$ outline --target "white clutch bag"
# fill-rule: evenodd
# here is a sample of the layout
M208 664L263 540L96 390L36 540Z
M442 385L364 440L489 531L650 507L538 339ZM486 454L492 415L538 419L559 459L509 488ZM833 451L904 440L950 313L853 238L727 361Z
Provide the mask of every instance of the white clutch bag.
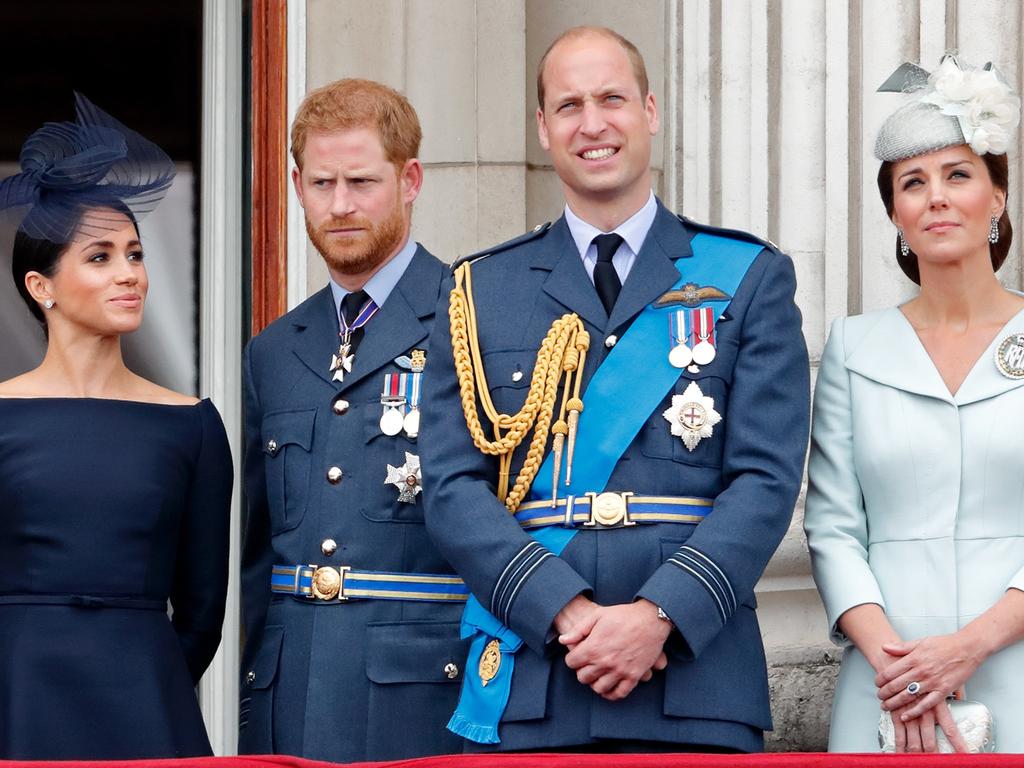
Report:
M994 725L992 715L987 706L975 701L949 699L947 703L954 720L967 745L969 753L983 753L995 751ZM881 751L885 753L895 752L895 738L893 722L890 713L883 711L880 716L878 737ZM955 750L940 727L936 725L936 738L938 753L953 753Z

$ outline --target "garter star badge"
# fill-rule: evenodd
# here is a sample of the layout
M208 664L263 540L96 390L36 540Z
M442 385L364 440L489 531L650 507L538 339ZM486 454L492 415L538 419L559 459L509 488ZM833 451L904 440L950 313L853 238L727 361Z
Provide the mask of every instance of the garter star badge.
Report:
M670 423L672 434L681 438L687 449L692 452L702 439L712 437L713 427L721 421L722 417L714 408L714 399L704 395L695 381L691 381L682 395L673 395L672 406L663 412L663 417Z
M1000 373L1009 378L1017 380L1024 379L1024 333L1013 333L1002 339L996 349L995 361Z
M393 484L399 491L398 501L405 503L414 503L416 496L422 489L422 483L420 460L415 454L405 452L406 463L398 468L389 464L385 484Z

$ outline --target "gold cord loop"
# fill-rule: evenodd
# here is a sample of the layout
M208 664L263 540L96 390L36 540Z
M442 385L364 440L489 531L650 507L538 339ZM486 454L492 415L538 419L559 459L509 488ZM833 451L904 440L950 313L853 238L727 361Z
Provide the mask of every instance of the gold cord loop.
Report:
M562 445L567 435L566 484L570 476L577 424L582 405L579 398L586 355L591 340L577 314L565 314L553 322L538 351L530 384L523 406L516 414L498 413L491 398L479 345L470 266L468 262L457 267L449 305L453 355L465 420L475 445L484 454L499 456L498 498L503 501L510 512L515 512L526 496L541 465L549 431L555 432L554 504L557 498L557 483L562 457ZM534 432L522 467L509 490L513 453L533 428ZM482 426L477 406L477 397L493 430L494 440L488 439ZM564 372L565 380L558 420L552 428L559 383Z

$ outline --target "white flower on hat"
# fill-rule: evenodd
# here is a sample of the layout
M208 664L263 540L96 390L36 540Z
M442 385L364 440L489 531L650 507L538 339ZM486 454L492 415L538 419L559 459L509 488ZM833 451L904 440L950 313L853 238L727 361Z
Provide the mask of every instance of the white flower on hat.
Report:
M956 117L967 144L978 154L1002 154L1007 151L1012 134L1020 119L1021 100L991 65L981 69L961 69L954 56L946 56L928 80L928 89L921 97L921 101L938 106L943 114Z

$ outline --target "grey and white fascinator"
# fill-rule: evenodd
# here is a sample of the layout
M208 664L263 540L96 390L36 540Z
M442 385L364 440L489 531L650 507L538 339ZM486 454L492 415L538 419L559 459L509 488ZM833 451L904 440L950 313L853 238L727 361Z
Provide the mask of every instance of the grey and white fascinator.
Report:
M878 92L898 92L910 94L911 99L886 119L879 132L875 145L875 157L882 161L894 162L948 147L966 144L977 154L1005 154L1020 120L1021 100L998 70L990 62L979 68L962 66L955 55L947 54L932 74L915 64L905 62L878 88Z
M156 207L168 190L175 174L173 162L158 146L122 124L76 92L76 122L46 123L25 141L19 157L21 172L0 181L0 211L17 217L19 228L31 237L65 245L76 237L94 237L121 225L124 217L103 215L103 209L127 212L137 221Z

